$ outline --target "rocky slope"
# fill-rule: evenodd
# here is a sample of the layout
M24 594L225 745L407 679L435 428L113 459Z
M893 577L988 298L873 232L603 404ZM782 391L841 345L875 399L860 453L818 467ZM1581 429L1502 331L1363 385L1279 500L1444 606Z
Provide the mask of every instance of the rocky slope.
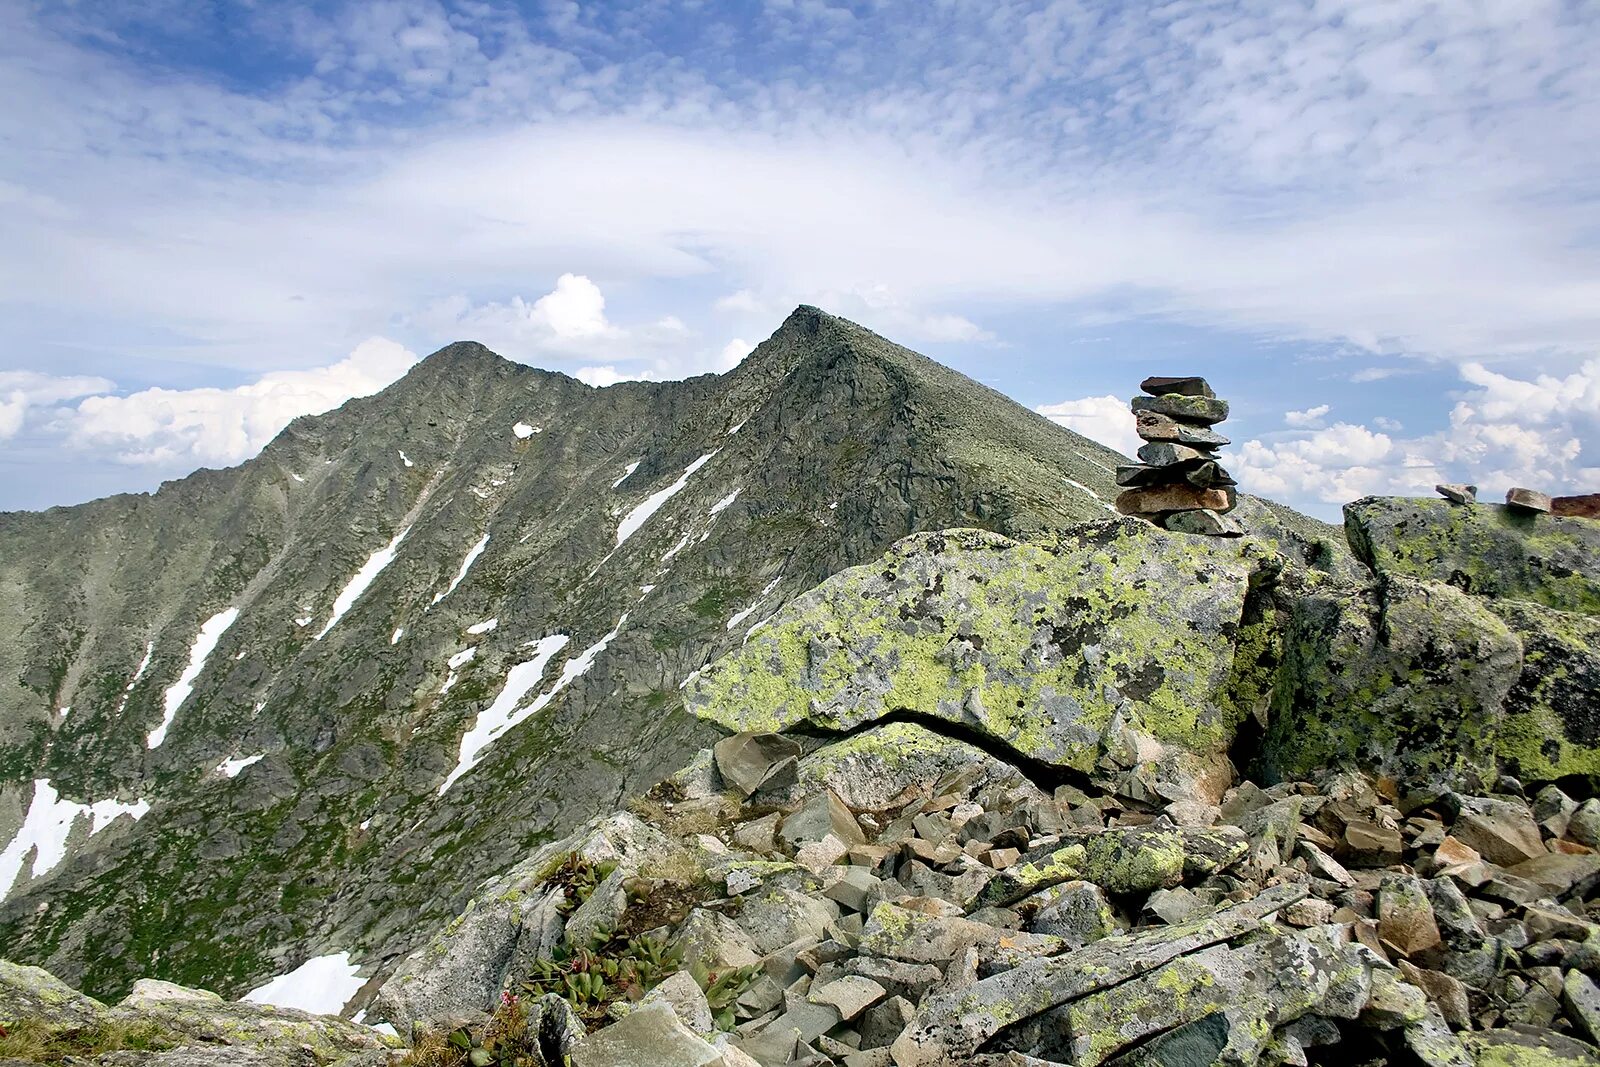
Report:
M368 976L461 906L474 885L676 768L713 734L681 711L679 686L698 668L740 644L748 629L821 580L915 531L967 525L1027 538L1108 513L1117 456L862 328L804 307L736 370L722 377L601 388L505 361L471 343L443 348L385 392L290 426L257 458L233 470L200 472L157 493L0 518L0 937L9 956L47 966L97 996L117 998L140 976L240 992L313 958L348 951ZM1327 529L1253 500L1242 507L1304 556L1342 557Z

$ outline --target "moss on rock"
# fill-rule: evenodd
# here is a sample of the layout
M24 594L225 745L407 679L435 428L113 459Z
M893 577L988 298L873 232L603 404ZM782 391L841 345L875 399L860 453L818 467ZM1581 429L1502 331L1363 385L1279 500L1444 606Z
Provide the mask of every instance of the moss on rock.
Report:
M736 731L777 731L801 726L845 731L901 711L944 720L985 735L1033 759L1085 771L1093 767L1108 731L1116 725L1195 752L1222 752L1231 741L1240 711L1228 692L1235 668L1234 649L1249 580L1269 553L1260 545L1171 535L1142 522L1123 520L1075 526L1050 543L1022 544L979 530L955 530L906 538L877 563L842 572L790 605L737 651L706 670L687 690L688 707L699 717Z

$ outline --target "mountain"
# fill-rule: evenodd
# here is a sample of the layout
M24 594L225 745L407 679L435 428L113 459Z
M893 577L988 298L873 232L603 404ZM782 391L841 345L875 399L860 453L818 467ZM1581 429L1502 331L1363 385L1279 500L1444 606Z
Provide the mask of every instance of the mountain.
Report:
M728 375L593 389L567 376L512 363L471 342L444 347L383 392L290 424L258 457L227 471L202 471L148 495L121 495L77 507L0 515L0 843L0 939L12 959L41 964L94 995L120 995L136 977L156 977L238 994L317 955L346 951L373 975L461 908L474 886L679 767L716 734L683 712L680 689L700 667L740 645L749 629L822 580L913 532L974 526L1024 540L1109 513L1117 454L857 325L804 306ZM1328 527L1249 500L1241 508L1307 552L1332 552Z

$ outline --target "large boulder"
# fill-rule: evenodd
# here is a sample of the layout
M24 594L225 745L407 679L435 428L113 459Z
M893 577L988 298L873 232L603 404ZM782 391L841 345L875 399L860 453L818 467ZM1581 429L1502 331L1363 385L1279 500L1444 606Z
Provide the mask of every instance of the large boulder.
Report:
M1447 786L1490 779L1495 771L1494 743L1504 717L1504 701L1522 667L1521 641L1483 602L1449 585L1394 576L1368 589L1329 589L1295 601L1263 754L1267 772L1281 779L1305 778L1331 767L1354 766L1407 781Z
M1489 609L1519 638L1523 646L1522 667L1506 698L1505 716L1494 745L1505 769L1528 781L1551 780L1573 776L1600 778L1600 617L1564 612L1523 601L1503 600L1488 603Z
M1020 760L1088 772L1109 750L1143 745L1142 758L1159 758L1162 745L1204 754L1226 751L1240 715L1232 696L1235 645L1252 577L1280 559L1258 540L1230 541L1170 534L1133 519L1076 526L1052 542L1023 544L980 530L955 530L904 538L880 562L843 571L789 605L736 651L705 670L687 689L687 705L697 716L733 731L777 731L798 728L846 731L895 715L948 723L978 744L992 743Z
M1600 613L1600 521L1522 512L1498 505L1480 504L1459 505L1443 500L1368 497L1345 506L1346 537L1354 553L1380 576L1398 575L1446 583L1476 595L1533 601L1556 609L1590 615Z

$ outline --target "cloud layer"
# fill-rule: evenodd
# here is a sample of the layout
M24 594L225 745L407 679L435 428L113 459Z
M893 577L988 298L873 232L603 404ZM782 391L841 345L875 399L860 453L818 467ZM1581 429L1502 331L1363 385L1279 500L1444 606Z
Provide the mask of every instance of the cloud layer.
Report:
M296 417L330 411L352 397L375 393L405 373L418 357L393 341L374 337L360 344L345 358L329 366L305 370L270 372L252 383L232 389L203 388L183 390L151 388L123 396L91 396L57 415L57 424L68 445L85 453L102 455L121 463L192 466L235 464L253 456Z

